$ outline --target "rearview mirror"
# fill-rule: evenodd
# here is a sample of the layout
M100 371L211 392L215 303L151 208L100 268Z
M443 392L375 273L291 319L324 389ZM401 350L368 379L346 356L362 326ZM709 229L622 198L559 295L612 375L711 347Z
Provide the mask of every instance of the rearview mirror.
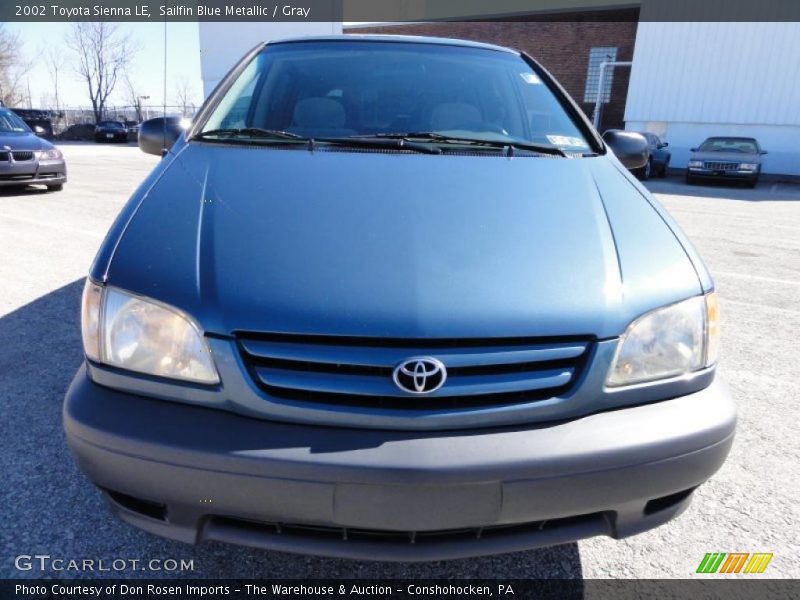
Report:
M627 169L631 170L641 168L645 166L649 158L649 145L646 138L639 133L613 129L606 131L603 135L603 139L614 154Z
M187 123L184 118L177 116L168 116L150 119L142 122L139 128L138 141L139 148L144 152L161 156L167 152L177 140L183 132Z

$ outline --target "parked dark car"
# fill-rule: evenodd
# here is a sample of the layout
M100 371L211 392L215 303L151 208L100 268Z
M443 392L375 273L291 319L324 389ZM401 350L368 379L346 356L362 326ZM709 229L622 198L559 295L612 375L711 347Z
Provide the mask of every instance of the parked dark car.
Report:
M49 142L36 136L22 119L9 109L0 107L0 187L36 185L45 185L49 191L60 191L66 181L66 165L61 151Z
M642 134L648 142L649 150L649 157L646 165L641 169L634 172L641 180L647 180L652 176L656 176L662 178L666 176L671 158L671 153L667 148L669 144L663 141L655 134L648 132L642 132Z
M127 120L123 122L128 134L130 139L137 139L140 123L134 120Z
M52 118L52 112L38 109L32 109L12 108L13 112L19 116L37 136L43 137L47 139L52 139L54 132Z
M745 183L748 187L753 187L757 184L762 168L762 156L768 153L762 149L756 139L747 137L709 137L699 147L691 149L691 153L686 172L686 180L688 184L703 179L721 180Z
M94 133L95 141L98 142L128 142L128 130L122 122L118 121L102 121L96 125Z
M515 551L600 535L623 538L663 524L686 509L696 488L720 468L733 442L736 410L716 371L718 340L717 300L709 272L681 229L626 169L644 166L647 142L636 132L605 132L605 143L556 81L532 58L513 50L475 42L396 36L338 36L272 42L255 48L224 78L186 131L165 119L141 124L141 147L164 157L127 203L101 246L86 283L81 309L85 359L67 392L63 412L67 441L80 469L98 486L116 515L149 532L191 543L213 540L286 551L376 560L420 561Z

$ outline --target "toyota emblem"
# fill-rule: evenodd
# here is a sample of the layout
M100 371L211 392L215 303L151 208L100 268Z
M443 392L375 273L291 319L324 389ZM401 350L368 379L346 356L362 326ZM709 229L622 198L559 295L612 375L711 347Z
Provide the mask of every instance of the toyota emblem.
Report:
M393 380L397 387L407 393L416 395L429 394L439 389L444 385L447 375L446 368L442 362L432 357L413 357L405 360L395 367L393 373Z

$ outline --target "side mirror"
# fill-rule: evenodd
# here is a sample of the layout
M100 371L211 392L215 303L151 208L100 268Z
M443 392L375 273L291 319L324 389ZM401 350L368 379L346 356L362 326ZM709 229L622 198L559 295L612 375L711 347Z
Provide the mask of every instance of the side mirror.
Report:
M649 158L649 145L645 137L638 133L614 129L606 131L603 135L603 139L608 146L624 166L630 170L642 168L646 165Z
M184 118L176 116L169 116L167 117L160 117L147 120L140 124L138 136L138 143L139 147L143 152L161 156L167 152L177 140L185 129Z
M692 152L696 152L699 150L695 147L694 147L689 150Z
M34 126L33 130L36 136L42 137L46 135L46 130L41 126L38 125Z
M768 154L768 151L764 150L762 150L758 153L761 155L765 155Z
M659 149L668 147L669 145L669 143L667 142L663 142L659 145Z

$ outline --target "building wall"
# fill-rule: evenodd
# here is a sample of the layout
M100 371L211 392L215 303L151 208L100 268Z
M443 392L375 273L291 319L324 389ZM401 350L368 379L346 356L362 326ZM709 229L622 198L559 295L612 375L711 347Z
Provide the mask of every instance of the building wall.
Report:
M342 34L342 24L338 22L206 22L202 21L198 24L201 59L201 74L203 81L204 96L207 97L218 83L237 62L249 51L261 42L291 37L338 34Z
M642 22L638 29L625 118L627 129L654 131L671 144L673 166L685 167L691 149L713 134L755 137L769 153L764 159L763 172L770 173L800 175L800 29L800 23L755 22L685 23Z
M511 47L527 52L541 63L565 88L591 119L594 103L583 103L590 48L602 46L617 47L617 61L632 60L637 27L638 9L625 10L586 13L577 18L574 14L568 18L581 20L559 21L553 16L550 20L524 21L489 21L417 23L347 28L345 33L351 34L370 33L431 36L461 38ZM601 128L622 127L625 103L628 90L629 68L615 69L610 103L604 105Z

